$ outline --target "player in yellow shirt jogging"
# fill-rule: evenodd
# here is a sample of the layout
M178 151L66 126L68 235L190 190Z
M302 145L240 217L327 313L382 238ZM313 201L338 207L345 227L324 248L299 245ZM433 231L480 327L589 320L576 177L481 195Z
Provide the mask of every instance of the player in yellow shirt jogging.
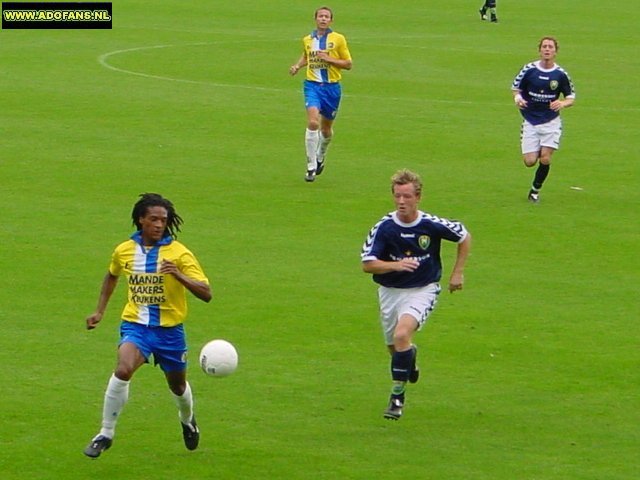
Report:
M305 133L305 145L307 161L305 180L310 183L324 170L326 153L333 134L332 126L337 114L341 98L341 70L351 70L352 61L345 37L329 28L333 20L333 11L327 7L319 7L315 13L316 30L303 38L303 53L297 62L289 68L290 75L296 75L301 68L306 66L306 78L304 82L304 93L307 116L307 127Z
M194 255L182 244L176 240L182 221L170 201L157 194L147 193L141 195L132 212L132 220L137 229L130 239L117 246L112 255L108 271L103 281L96 311L86 318L86 328L92 331L100 322L120 276L127 278L128 301L123 311L116 369L109 380L104 398L102 428L85 449L84 454L95 459L112 445L117 420L128 398L130 380L137 369L148 362L151 355L163 371L178 408L185 446L190 450L196 449L199 442L199 431L193 412L193 398L190 386L186 379L186 341L183 325L187 312L186 291L207 303L213 298L208 280Z

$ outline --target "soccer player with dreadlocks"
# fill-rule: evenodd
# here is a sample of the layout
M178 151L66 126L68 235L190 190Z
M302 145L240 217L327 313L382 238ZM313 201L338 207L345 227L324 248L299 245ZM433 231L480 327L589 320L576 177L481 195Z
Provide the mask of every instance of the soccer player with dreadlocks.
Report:
M210 302L212 295L208 280L195 256L176 239L183 221L170 201L156 193L144 193L134 206L131 217L137 230L129 239L116 247L102 285L96 310L86 318L86 329L93 330L101 320L120 276L127 278L128 301L122 313L116 369L110 377L104 397L102 428L85 449L84 454L95 459L112 445L117 420L128 398L130 380L138 368L149 361L149 357L153 354L154 363L160 365L178 408L185 446L190 450L196 449L199 442L199 431L193 412L193 398L190 386L186 379L186 341L183 325L187 312L186 295L187 290L203 302Z

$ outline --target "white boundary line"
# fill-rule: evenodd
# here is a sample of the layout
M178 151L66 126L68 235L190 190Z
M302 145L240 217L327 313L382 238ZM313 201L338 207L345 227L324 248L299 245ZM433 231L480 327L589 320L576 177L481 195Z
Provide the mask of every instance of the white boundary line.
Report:
M149 74L142 72L116 67L110 64L108 60L112 57L122 54L147 50L181 47L204 46L215 45L221 43L253 43L254 39L244 41L222 42L204 42L178 45L174 44L135 47L131 48L112 51L101 55L97 58L98 62L104 67L110 70L118 72L150 79L160 80L183 83L195 85L203 85L221 88L233 88L249 90L264 91L287 93L300 90L298 89L294 90L236 84L231 84L184 79L166 76ZM433 99L424 99L405 97L399 97L345 94L343 97L352 98L359 98L381 100L404 101L451 104L473 104L478 102L468 101ZM501 106L501 103L495 103L491 105ZM508 105L511 103L504 102Z
M254 39L248 40L227 41L219 42L204 42L184 44L170 44L136 47L108 52L98 56L97 61L104 67L110 70L118 72L150 79L168 81L196 85L212 86L218 88L230 88L259 91L286 93L294 92L294 89L284 89L251 85L231 84L193 80L150 74L116 67L110 64L108 60L112 57L126 53L157 49L200 46L210 46L225 43L253 43ZM403 97L346 94L342 97L382 100L403 101L426 103L469 105L481 103L477 101L434 99ZM505 102L487 102L482 104L490 106L503 106L511 108L509 98L505 95ZM611 108L594 106L584 106L580 109L585 109L605 111L611 111ZM640 108L632 107L618 107L615 111L624 111L639 112Z
M108 62L108 58L121 54L146 50L180 47L202 46L213 45L217 43L192 43L194 44L173 45L173 44L149 46L137 47L109 52L103 54L98 57L98 62L106 68L118 72L138 76L145 78L183 83L218 87L248 89L262 91L267 91L286 92L287 90L265 87L241 85L237 84L228 84L205 81L201 81L177 78L172 77L155 75L119 68L112 65ZM233 42L231 43L249 43L248 39L247 41Z

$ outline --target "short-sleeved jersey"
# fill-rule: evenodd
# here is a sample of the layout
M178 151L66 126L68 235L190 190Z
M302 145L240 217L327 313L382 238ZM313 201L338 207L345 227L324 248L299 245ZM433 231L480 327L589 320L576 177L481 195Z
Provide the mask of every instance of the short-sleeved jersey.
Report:
M186 289L173 275L159 273L160 264L166 259L174 263L183 274L195 280L207 283L209 282L195 256L182 244L167 235L151 248L143 246L140 232L135 232L131 238L116 247L112 255L109 271L113 276L123 276L127 279L128 301L124 308L122 315L122 320L153 326L171 327L182 323L187 315Z
M320 51L326 51L331 57L344 60L351 60L351 55L347 45L347 41L343 35L328 29L326 34L320 37L317 36L317 31L315 30L303 38L303 48L307 62L306 79L311 81L325 83L334 83L340 81L342 76L341 69L320 59L316 54Z
M399 220L395 211L386 215L370 230L362 248L361 259L364 263L371 260L398 261L404 258L413 257L419 261L419 266L414 272L391 272L373 275L373 280L377 283L386 287L401 288L412 288L425 286L440 280L442 273L442 267L440 255L441 241L446 240L458 243L463 242L467 235L467 231L463 224L457 221L441 218L419 211L418 217L414 222L407 224Z
M561 93L565 98L575 98L575 91L571 78L565 70L556 64L550 69L545 69L540 66L540 60L526 64L517 75L512 84L512 90L520 90L523 98L528 103L527 107L519 109L525 120L534 125L546 123L559 116L559 112L550 109L550 103L560 98Z

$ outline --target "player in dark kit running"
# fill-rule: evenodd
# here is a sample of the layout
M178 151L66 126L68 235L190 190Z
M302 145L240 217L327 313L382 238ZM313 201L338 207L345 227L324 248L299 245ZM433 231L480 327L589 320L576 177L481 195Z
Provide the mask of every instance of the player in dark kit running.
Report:
M396 210L386 215L371 229L363 246L361 256L363 271L373 275L373 280L379 285L378 292L381 323L386 344L391 355L392 390L388 406L382 415L388 419L398 420L403 412L406 382L417 382L416 348L412 341L414 333L424 325L434 308L441 289L439 283L442 273L440 250L442 240L452 241L458 244L456 260L449 280L449 292L463 289L463 269L471 247L471 236L462 223L437 217L419 210L418 205L421 199L422 183L419 176L408 170L399 170L392 178L391 186Z
M531 202L537 203L539 199L539 192L549 172L552 155L559 147L562 130L562 122L560 116L560 110L571 107L574 102L576 94L569 74L555 62L559 44L554 37L543 37L538 44L540 60L526 64L517 75L511 85L515 104L519 109L523 118L521 130L521 148L524 162L527 167L532 167L539 163L528 197Z

